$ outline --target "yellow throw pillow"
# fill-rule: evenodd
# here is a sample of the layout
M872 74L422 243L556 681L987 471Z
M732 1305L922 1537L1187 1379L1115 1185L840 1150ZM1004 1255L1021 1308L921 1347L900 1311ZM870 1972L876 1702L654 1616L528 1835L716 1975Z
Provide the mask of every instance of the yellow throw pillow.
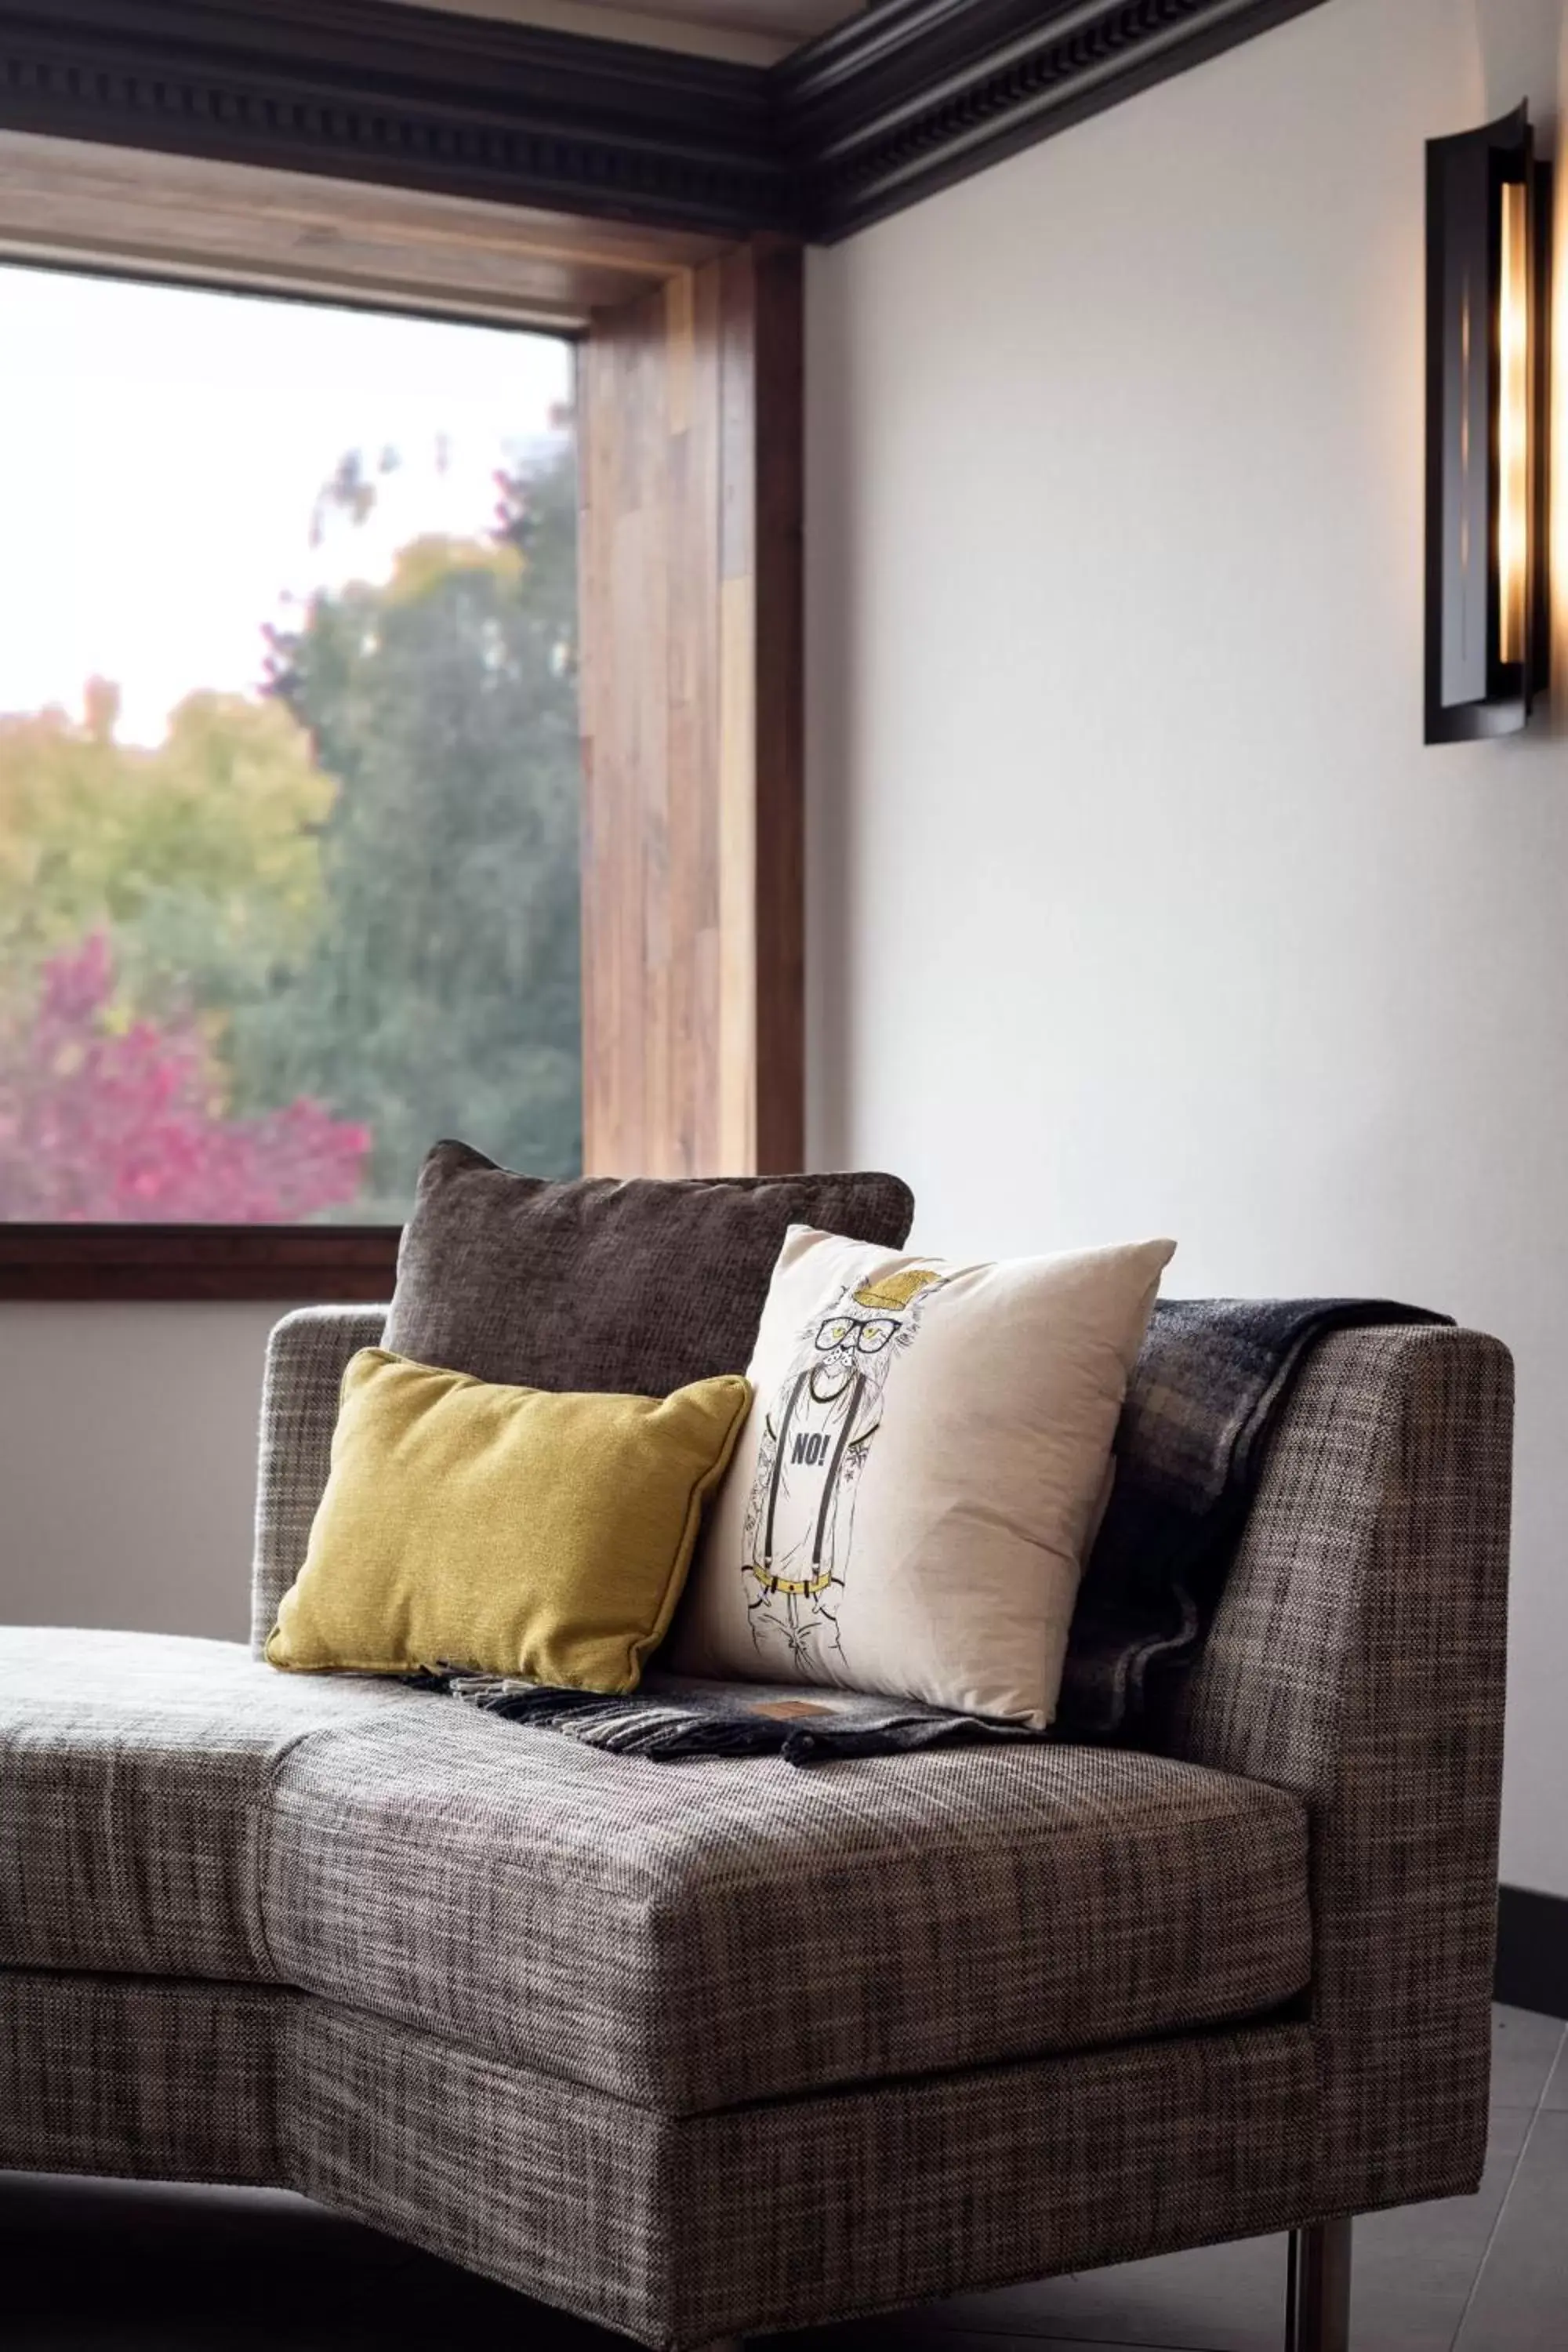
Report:
M665 1397L555 1392L492 1384L374 1349L357 1353L344 1373L329 1477L299 1577L283 1600L265 1652L272 1665L290 1671L395 1675L444 1666L517 1675L537 1683L608 1693L635 1690L645 1661L665 1633L689 1568L705 1498L723 1475L751 1398L747 1381L736 1375L701 1381Z

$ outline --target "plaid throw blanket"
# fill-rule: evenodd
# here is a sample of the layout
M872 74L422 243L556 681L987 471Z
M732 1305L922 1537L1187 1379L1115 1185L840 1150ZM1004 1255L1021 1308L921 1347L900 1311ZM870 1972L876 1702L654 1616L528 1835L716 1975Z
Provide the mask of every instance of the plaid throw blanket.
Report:
M489 1676L455 1676L449 1686L461 1699L506 1718L552 1729L597 1748L664 1761L696 1756L780 1755L787 1764L803 1767L837 1758L909 1752L941 1745L1031 1738L1024 1727L868 1694L818 1687L700 1680L648 1671L635 1694L605 1696Z
M1257 1489L1268 1441L1310 1350L1329 1330L1449 1319L1385 1300L1278 1300L1160 1301L1131 1384L1117 1436L1118 1472L1110 1503L1080 1588L1053 1737L1134 1744L1143 1736L1156 1692L1195 1656L1223 1591L1226 1573ZM866 1695L791 1685L695 1681L653 1673L627 1696L600 1696L487 1676L452 1676L447 1685L468 1703L613 1752L668 1760L691 1756L776 1754L800 1767L838 1757L900 1752L965 1741L1030 1738L1020 1727Z
M1079 1589L1055 1728L1058 1737L1134 1742L1149 1711L1154 1686L1194 1657L1223 1593L1226 1575L1258 1485L1268 1442L1306 1360L1321 1337L1335 1329L1451 1320L1419 1308L1375 1299L1262 1300L1159 1301L1127 1395L1116 1441L1117 1475L1110 1506Z

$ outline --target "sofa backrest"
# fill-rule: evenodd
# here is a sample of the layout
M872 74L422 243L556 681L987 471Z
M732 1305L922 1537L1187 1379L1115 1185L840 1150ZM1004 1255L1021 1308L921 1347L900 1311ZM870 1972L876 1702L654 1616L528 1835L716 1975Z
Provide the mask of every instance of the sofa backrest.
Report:
M380 1345L388 1310L385 1307L320 1307L298 1310L282 1318L269 1335L264 1377L259 1439L258 1492L251 1592L251 1647L260 1656L281 1600L303 1562L312 1521L329 1474L342 1376L350 1359L361 1349Z

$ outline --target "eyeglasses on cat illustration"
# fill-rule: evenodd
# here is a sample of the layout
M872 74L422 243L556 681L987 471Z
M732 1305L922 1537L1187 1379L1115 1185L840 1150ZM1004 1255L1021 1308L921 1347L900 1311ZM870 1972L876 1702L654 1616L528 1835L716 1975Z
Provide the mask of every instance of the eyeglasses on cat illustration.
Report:
M801 1330L788 1370L767 1404L743 1530L742 1575L748 1583L748 1619L759 1653L784 1652L797 1673L819 1668L825 1649L842 1651L839 1615L850 1570L856 1491L886 1409L889 1374L900 1352L913 1343L923 1314L944 1279L934 1266L915 1266L845 1289L826 1312L819 1310Z

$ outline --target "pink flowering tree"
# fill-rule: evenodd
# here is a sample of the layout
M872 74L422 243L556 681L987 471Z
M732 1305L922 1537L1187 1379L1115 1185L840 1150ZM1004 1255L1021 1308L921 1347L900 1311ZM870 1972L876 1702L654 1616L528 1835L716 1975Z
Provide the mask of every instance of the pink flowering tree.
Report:
M213 1083L208 1048L195 1023L118 1022L114 1014L115 976L108 938L101 931L46 962L36 999L25 1017L0 1033L0 1217L9 1221L262 1223L296 1221L355 1200L373 1139L367 1127L335 1118L322 1104L302 1097L280 1110L248 1118L227 1116Z

